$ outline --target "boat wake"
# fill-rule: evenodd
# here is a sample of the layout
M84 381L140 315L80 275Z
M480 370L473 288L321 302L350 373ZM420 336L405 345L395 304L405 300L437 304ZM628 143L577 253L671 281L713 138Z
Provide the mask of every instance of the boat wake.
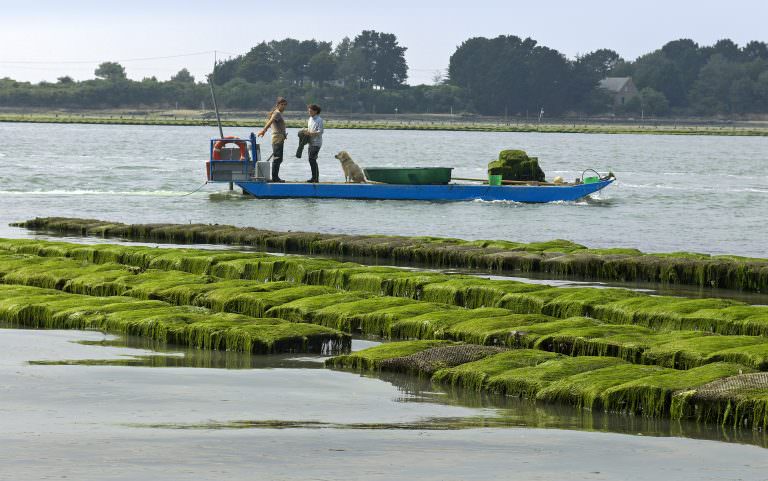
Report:
M723 193L751 193L768 194L768 189L755 187L744 187L728 188L721 185L717 186L701 186L683 185L679 186L673 185L667 185L655 183L651 184L635 184L623 182L618 186L636 189L645 189L678 191L697 192L701 192L708 193L712 192Z
M238 201L247 200L252 200L254 197L244 195L239 191L230 191L226 190L228 191L223 191L211 193L206 193L211 201L227 201L234 200Z

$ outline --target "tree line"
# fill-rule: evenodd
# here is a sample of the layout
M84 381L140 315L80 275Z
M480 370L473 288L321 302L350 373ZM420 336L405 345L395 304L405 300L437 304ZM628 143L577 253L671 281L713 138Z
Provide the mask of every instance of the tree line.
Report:
M367 30L352 38L345 38L335 45L327 41L286 39L260 43L245 54L217 62L210 76L216 88L220 107L227 109L268 109L279 94L300 104L314 102L331 111L379 113L472 113L501 116L551 116L616 113L622 115L733 115L768 113L768 47L765 42L752 41L741 47L727 38L707 47L688 39L675 40L630 62L611 49L599 49L572 59L529 38L505 35L494 38L474 37L463 42L450 57L447 72L432 85L407 86L408 68L405 58L406 47L400 45L394 34ZM9 78L0 79L0 105L14 107L69 108L210 108L210 91L205 79L196 79L184 68L165 82L151 76L138 81L128 79L124 67L117 62L104 62L94 71L95 79L76 81L64 75L55 82L19 82ZM617 108L609 94L598 86L604 77L632 77L641 94Z

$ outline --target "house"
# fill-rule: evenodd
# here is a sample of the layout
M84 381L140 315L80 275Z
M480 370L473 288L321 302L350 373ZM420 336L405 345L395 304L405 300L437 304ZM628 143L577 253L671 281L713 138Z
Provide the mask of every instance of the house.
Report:
M607 91L614 99L614 107L622 106L624 105L633 98L637 97L640 94L631 77L608 77L603 79L599 83L599 87Z

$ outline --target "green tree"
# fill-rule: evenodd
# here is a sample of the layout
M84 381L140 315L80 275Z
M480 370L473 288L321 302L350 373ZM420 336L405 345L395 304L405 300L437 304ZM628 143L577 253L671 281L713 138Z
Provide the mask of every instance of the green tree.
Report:
M236 76L248 82L272 82L278 78L278 71L274 52L273 48L266 43L262 42L250 50L241 60L237 69Z
M589 113L605 112L609 111L612 104L612 98L602 89L597 88L599 81L605 77L612 76L615 68L625 62L615 51L608 49L600 49L580 57L572 63L569 77L566 81L568 96L574 108L581 111Z
M173 82L185 84L194 84L195 80L187 68L183 68L176 74L169 79Z
M640 90L639 98L641 101L641 107L643 112L652 115L663 115L668 113L669 109L669 103L664 94L648 87Z
M741 53L742 58L748 61L759 59L768 60L768 46L765 42L757 41L751 41L745 45Z
M699 74L700 69L705 63L705 59L697 43L689 39L681 39L666 43L661 50L663 56L675 64L680 76L681 86L687 97L687 93L692 87Z
M336 72L337 65L335 56L330 53L325 51L322 51L315 54L309 61L307 69L307 74L311 79L320 83L321 84L334 79Z
M682 74L676 63L668 58L659 50L652 53L644 55L637 60L634 65L634 75L633 80L640 89L648 87L663 93L668 100L671 106L684 106L687 102L687 96Z
M95 77L110 81L124 80L127 78L124 67L118 63L114 62L103 62L95 69Z
M309 64L312 58L319 53L331 53L331 42L319 42L315 40L300 41L292 38L287 38L282 40L269 42L269 46L272 50L279 77L283 79L300 85L308 75Z
M238 57L224 61L219 61L214 65L214 69L212 73L212 80L217 85L222 85L230 81L236 77L243 59L243 55Z
M380 33L378 38L376 54L374 58L373 79L374 84L384 88L398 88L403 86L408 77L407 72L408 68L404 55L407 49L399 45L395 34Z
M358 48L354 48L350 47L341 57L337 52L335 55L337 59L337 68L336 73L339 79L343 80L351 86L359 87L366 86L367 70L367 63L364 52Z
M691 104L697 113L704 114L723 114L731 112L730 93L730 87L740 75L738 65L726 59L723 55L714 54L701 70L699 77L695 83L691 93Z
M728 91L728 95L730 107L733 113L745 113L756 112L755 97L756 99L756 83L747 77L741 77L733 81Z
M756 97L756 102L759 112L768 112L768 70L760 73L755 82L754 88Z
M364 61L365 67L362 73L362 83L368 86L377 86L383 88L398 88L403 86L407 78L407 65L404 55L406 48L399 45L395 34L382 33L371 30L362 31L353 41L350 56L354 55L361 56Z
M451 83L465 89L473 105L483 114L523 113L529 112L538 114L540 108L544 107L550 113L561 113L574 104L571 66L564 56L555 50L538 46L535 40L528 38L523 40L515 36L500 36L492 39L473 38L462 43L451 57L449 64L449 78ZM584 89L587 93L594 87L589 79Z
M729 39L722 39L717 41L713 46L707 49L710 57L714 55L719 55L723 56L726 60L736 60L740 55L740 51L738 45Z
M57 83L63 85L70 85L75 83L71 76L67 76L57 77Z
M614 68L625 61L616 51L609 49L600 49L577 58L576 64L581 66L595 78L599 81L601 79L610 76Z

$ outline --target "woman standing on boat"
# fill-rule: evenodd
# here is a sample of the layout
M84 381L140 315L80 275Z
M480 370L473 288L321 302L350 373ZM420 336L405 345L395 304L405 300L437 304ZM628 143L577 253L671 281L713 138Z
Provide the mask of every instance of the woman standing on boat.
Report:
M286 125L282 114L287 106L287 100L283 97L278 97L275 105L268 115L268 120L264 127L258 134L259 137L263 137L266 131L271 127L272 131L271 136L271 140L273 153L272 158L272 182L284 182L279 176L279 171L283 158L284 143L286 139Z
M307 130L310 137L308 153L309 155L309 162L311 170L311 178L306 182L311 183L319 183L319 169L317 160L322 143L322 136L324 129L323 119L319 115L321 111L321 107L315 104L309 104L307 108L309 116Z

